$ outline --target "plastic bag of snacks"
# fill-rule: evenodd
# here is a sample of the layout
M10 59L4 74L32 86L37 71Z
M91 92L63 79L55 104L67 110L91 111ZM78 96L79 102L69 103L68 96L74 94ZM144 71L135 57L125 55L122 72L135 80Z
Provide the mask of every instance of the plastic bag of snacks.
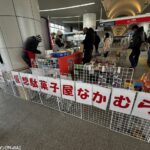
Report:
M144 86L144 90L145 92L149 92L150 94L150 72L148 73L144 73L142 77L141 76L141 81L142 81Z

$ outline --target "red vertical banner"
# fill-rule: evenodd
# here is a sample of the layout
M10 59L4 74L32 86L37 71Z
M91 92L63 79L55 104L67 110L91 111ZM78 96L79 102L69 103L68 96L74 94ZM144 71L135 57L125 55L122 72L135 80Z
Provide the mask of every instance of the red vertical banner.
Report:
M61 82L61 90L62 98L67 99L73 101L75 101L75 88L74 81L68 80L66 80L62 79Z
M0 71L0 82L5 82L3 75L3 73L1 69Z
M113 88L112 91L111 101L110 106L110 110L111 110L127 114L130 114L133 106L136 94L136 92L128 90L118 88L117 90L117 88Z
M34 75L29 75L29 81L31 90L39 92L40 90L39 82L38 81L38 77Z
M142 118L149 120L150 120L150 93L139 92L136 99L134 107L132 113L132 115Z
M93 85L93 106L94 106L101 109L106 110L106 109L108 105L109 99L110 99L111 89L106 88L98 86L99 85Z
M51 78L48 78L47 82L48 81L49 90L49 94L52 95L59 97L61 97L61 90L60 83L60 79L56 78L58 79Z
M48 81L48 77L46 77L38 76L38 80L41 92L46 93L44 94L49 94L49 88Z
M76 102L89 105L92 105L92 85L90 84L80 82L76 82Z
M20 73L21 80L24 87L26 88L30 88L29 78L29 74L24 73Z
M22 86L21 78L20 77L19 72L16 72L12 71L11 73L14 81L17 86Z

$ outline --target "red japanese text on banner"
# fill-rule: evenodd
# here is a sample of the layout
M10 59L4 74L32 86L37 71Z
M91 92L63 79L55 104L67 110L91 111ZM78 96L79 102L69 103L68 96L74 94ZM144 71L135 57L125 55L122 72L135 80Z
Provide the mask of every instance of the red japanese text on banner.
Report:
M92 105L92 85L90 84L80 82L76 82L76 102L89 105Z
M48 77L46 77L38 76L39 85L41 90L41 92L48 94L49 94L49 88L48 81Z
M34 75L29 75L29 81L31 90L39 92L40 90L39 82L38 81L38 77Z
M73 101L75 101L75 92L74 81L68 80L67 80L62 79L61 82L61 90L62 98L67 99Z
M136 94L136 92L128 90L122 89L113 88L112 93L110 106L110 110L112 110L118 112L124 113L126 114L130 114L133 106Z
M0 81L1 83L5 82L3 75L3 73L1 69L0 72Z
M20 73L21 80L24 87L26 88L30 88L29 79L29 74L24 73Z
M58 96L56 97L61 97L61 90L60 83L60 79L48 78L49 94L51 95Z
M23 86L21 80L19 72L16 72L12 71L11 73L14 81L17 86Z
M132 115L142 118L149 120L150 120L150 93L139 92L136 99L134 107L132 113Z
M93 106L94 106L101 109L106 110L110 97L111 91L110 89L101 87L97 85L93 85Z

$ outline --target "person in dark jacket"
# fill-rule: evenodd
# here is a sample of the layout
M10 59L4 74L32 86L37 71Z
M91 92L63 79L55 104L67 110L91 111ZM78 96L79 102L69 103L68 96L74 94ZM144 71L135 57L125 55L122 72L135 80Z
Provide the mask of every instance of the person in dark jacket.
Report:
M42 53L38 50L37 49L37 48L39 44L42 40L41 36L39 35L35 36L28 37L24 44L24 49L22 57L29 67L32 67L31 63L31 59L35 59L35 54L40 54Z
M85 36L88 30L87 26L86 28L85 26L83 29L83 33Z
M63 35L62 31L58 30L57 33L57 35L55 41L55 45L53 50L56 51L57 51L62 48L64 47L63 39Z
M147 40L147 41L149 44L148 56L147 63L150 68L150 35Z
M93 48L94 44L94 39L95 35L94 34L94 30L91 28L89 28L86 34L85 40L83 42L84 47L84 51L83 64L88 63L91 61L92 57Z
M95 30L95 42L94 42L96 54L99 54L98 47L99 49L100 38Z
M132 39L132 43L131 41L129 48L133 49L132 50L131 54L130 54L129 58L131 65L132 68L135 68L138 64L138 62L140 54L140 48L142 44L145 40L145 36L144 29L143 27L139 27L136 25L135 24L132 28L132 29L134 32Z
M3 64L4 63L2 57L0 53L0 63Z

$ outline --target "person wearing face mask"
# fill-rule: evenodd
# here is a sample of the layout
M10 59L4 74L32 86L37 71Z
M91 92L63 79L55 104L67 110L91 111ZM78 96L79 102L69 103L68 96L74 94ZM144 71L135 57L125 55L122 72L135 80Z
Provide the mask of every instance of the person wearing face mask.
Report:
M57 35L55 41L55 45L53 50L56 51L57 51L62 48L64 47L63 36L63 35L62 31L58 30L57 33Z
M92 55L94 43L95 39L94 40L95 36L94 31L92 28L89 28L86 33L86 35L84 41L83 40L84 49L83 54L84 52L83 63L83 64L90 63L91 59L92 59Z
M105 36L103 45L104 57L106 58L107 57L109 53L110 47L111 42L110 35L109 33L105 33Z
M22 56L23 59L29 67L32 67L31 60L33 60L34 62L36 54L41 54L41 51L37 50L37 48L39 44L42 40L41 36L39 35L35 36L28 37L24 44L24 50Z
M132 28L132 30L134 33L132 39L130 43L129 49L132 49L132 51L129 57L130 63L131 63L131 67L134 68L138 65L138 62L140 54L140 50L142 43L146 41L146 36L144 30L144 28L142 27L140 27L136 25L135 24Z

